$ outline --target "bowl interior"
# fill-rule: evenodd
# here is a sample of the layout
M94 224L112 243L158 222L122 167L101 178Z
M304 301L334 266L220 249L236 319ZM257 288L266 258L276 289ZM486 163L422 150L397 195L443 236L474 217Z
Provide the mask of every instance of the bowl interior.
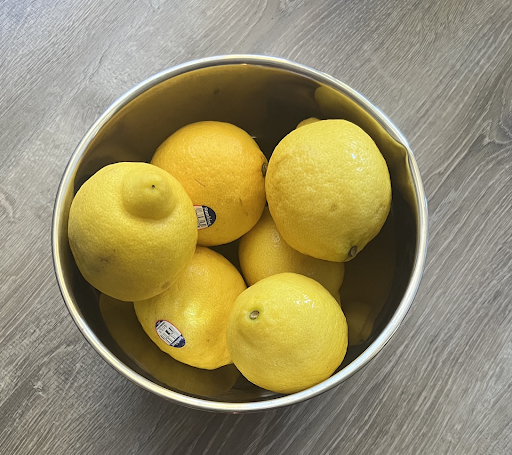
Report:
M419 227L417 199L410 171L406 145L370 113L367 105L349 89L338 86L325 79L268 65L238 63L199 68L161 78L157 83L142 85L95 125L78 148L70 163L69 179L63 181L61 211L57 214L56 235L59 253L55 260L61 272L61 284L68 292L67 304L75 309L87 327L118 361L150 381L172 391L192 397L222 402L243 403L275 399L277 394L258 388L244 379L232 365L213 371L200 370L179 363L161 352L147 337L136 320L132 304L118 302L101 295L82 278L72 258L67 239L67 217L73 195L87 179L103 166L120 161L149 161L158 146L177 129L192 122L211 120L230 122L244 129L254 138L268 159L279 141L301 121L309 117L347 119L359 125L373 138L387 161L391 176L393 192L392 211L382 231L354 260L346 264L346 276L341 291L342 300L368 301L380 309L371 337L362 345L349 347L346 358L338 370L342 370L366 350L382 332L399 306L410 280L417 252L417 239ZM238 266L237 242L215 248Z

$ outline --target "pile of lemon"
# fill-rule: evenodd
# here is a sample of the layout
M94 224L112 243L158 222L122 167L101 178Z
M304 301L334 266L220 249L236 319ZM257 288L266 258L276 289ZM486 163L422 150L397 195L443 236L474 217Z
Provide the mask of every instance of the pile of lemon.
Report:
M232 124L210 121L191 124L176 131L157 149L150 163L124 162L105 166L83 184L75 196L70 209L68 232L71 251L84 278L101 292L115 299L134 303L137 318L150 339L163 351L179 361L198 368L213 369L233 363L247 379L260 387L280 393L293 393L315 385L332 375L344 359L349 341L347 320L341 308L339 290L344 278L344 263L355 257L380 231L389 213L391 202L391 185L387 165L375 143L361 128L347 121L307 119L281 140L268 161L250 135ZM207 247L230 243L239 239L240 271L223 256ZM354 330L360 330L364 323L354 309Z

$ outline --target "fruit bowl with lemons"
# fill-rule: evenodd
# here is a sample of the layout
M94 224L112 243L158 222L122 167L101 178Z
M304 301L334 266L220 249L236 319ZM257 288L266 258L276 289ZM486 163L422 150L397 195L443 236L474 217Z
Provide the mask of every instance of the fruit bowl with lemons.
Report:
M426 200L417 164L405 138L384 114L350 87L321 72L280 58L248 55L210 57L180 65L149 78L115 101L87 132L70 159L59 188L54 209L52 244L56 277L71 316L92 347L123 376L155 394L183 405L209 411L254 412L299 403L333 388L358 371L381 350L403 321L419 286L426 254L428 225Z

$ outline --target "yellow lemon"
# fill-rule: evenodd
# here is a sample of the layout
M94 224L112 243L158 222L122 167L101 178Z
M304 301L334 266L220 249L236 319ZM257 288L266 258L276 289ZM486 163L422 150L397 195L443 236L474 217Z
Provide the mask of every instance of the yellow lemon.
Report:
M363 302L348 301L348 302L343 301L342 308L347 320L348 328L348 338L350 346L358 345L364 342L370 337L373 327L375 316L372 306L367 303Z
M309 277L319 282L339 301L339 290L343 282L344 272L344 263L326 261L302 254L289 246L280 235L268 209L266 207L262 216L256 225L240 239L239 248L239 260L243 275L248 285L252 285L262 279L279 273L290 272L301 274Z
M157 150L151 162L172 174L183 186L192 200L197 212L199 233L198 244L208 246L224 244L235 240L250 230L256 223L260 217L265 204L265 190L264 175L266 171L267 160L254 140L243 130L229 123L206 121L190 124L180 129L170 136Z
M261 280L240 294L231 313L227 328L227 346L235 365L248 380L261 387L279 393L294 393L316 385L329 377L340 365L345 355L348 342L346 319L338 303L326 289L313 279L295 273L281 273Z
M320 121L320 120L314 117L310 117L302 121L298 124L296 128L297 128L313 123Z
M132 302L123 302L102 294L99 299L99 306L104 321L111 335L118 345L136 365L153 376L157 380L172 388L191 394L208 397L219 395L230 390L240 375L235 366L231 364L215 370L207 370L195 368L177 361L159 349L144 332L136 316Z
M221 255L205 247L198 247L192 259L173 286L163 293L150 299L134 303L136 314L144 330L157 346L176 360L198 368L215 369L232 362L226 346L226 326L232 308L236 299L246 288L243 278L233 265Z
M197 235L196 217L191 200L177 180L158 167L145 163L117 163L102 168L83 184L73 199L70 210L68 229L69 244L79 270L88 282L103 293L124 301L139 300L149 298L162 292L169 287L191 259L195 250Z
M269 162L266 178L266 191L269 209L280 233L289 245L302 253L321 259L340 262L352 259L372 239L377 235L384 223L389 212L391 203L391 183L386 162L370 136L354 124L344 120L322 120L298 128L291 132L277 145Z

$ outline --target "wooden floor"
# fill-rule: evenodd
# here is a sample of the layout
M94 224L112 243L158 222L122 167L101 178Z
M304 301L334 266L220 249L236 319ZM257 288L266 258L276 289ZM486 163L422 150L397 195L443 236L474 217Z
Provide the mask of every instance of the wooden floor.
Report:
M512 2L508 0L389 0L279 0L185 0L175 1L153 0L3 0L0 7L0 454L405 454L508 455L512 453ZM429 203L430 239L427 262L419 292L404 323L382 352L363 370L338 387L308 402L275 411L244 415L209 414L169 403L135 386L108 366L88 344L71 320L59 291L52 267L50 233L53 204L60 179L72 151L96 118L119 96L145 78L165 68L197 58L228 53L252 53L285 57L328 73L355 88L386 113L410 141L422 175Z

